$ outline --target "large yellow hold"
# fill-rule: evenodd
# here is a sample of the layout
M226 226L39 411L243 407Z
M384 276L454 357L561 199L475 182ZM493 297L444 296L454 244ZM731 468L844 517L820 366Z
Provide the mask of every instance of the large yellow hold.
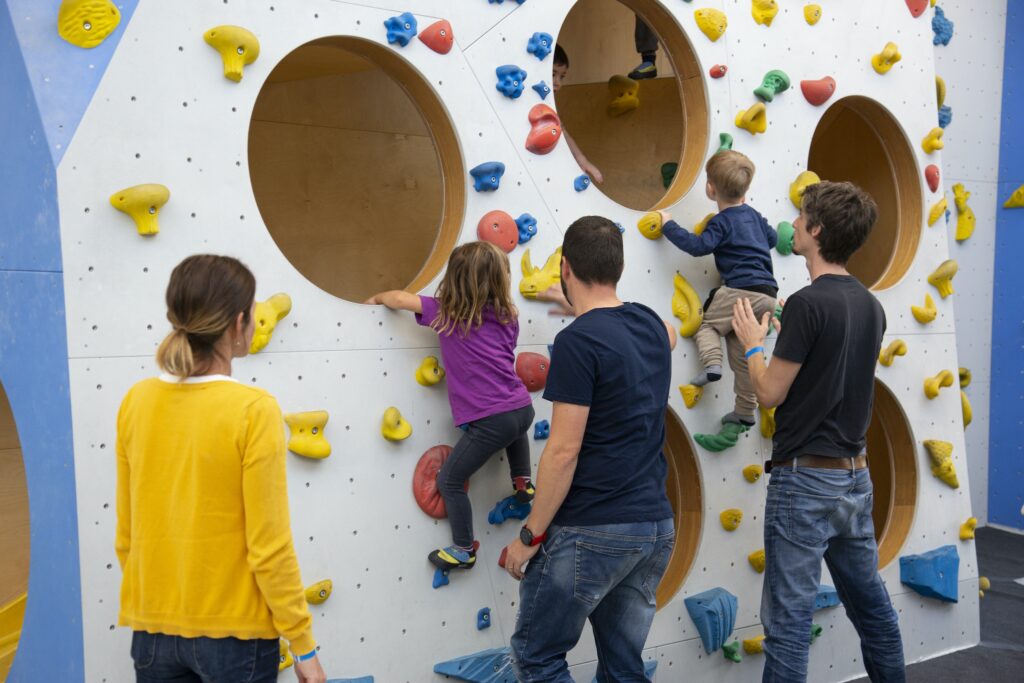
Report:
M292 655L285 640L281 639L279 642L279 671L282 671L292 666L294 662L294 660Z
M760 421L760 430L763 437L769 440L773 438L776 429L775 414L775 408L767 409L759 405Z
M693 226L692 231L694 235L700 236L706 228L709 222L716 214L712 212L705 215L698 223Z
M1004 202L1003 207L1007 209L1018 208L1024 208L1024 183L1012 192L1009 198Z
M724 510L720 514L720 521L724 529L728 531L733 531L739 527L743 517L743 513L740 509L733 508Z
M940 127L932 128L922 141L922 147L926 154L932 154L934 151L944 149L944 144L942 140L944 130Z
M386 409L382 421L381 432L383 437L388 440L394 442L401 441L409 437L412 433L412 426L401 414L397 408L392 406Z
M933 377L926 378L924 385L924 391L927 398L931 400L938 397L941 388L946 387L951 387L954 382L954 375L948 370L943 370Z
M652 211L645 214L641 218L637 224L638 229L644 237L651 240L655 240L662 237L662 217L660 212L656 211Z
M975 531L978 521L975 517L970 517L960 526L959 535L960 540L971 540L975 539Z
M695 10L694 14L697 25L701 32L713 42L717 41L725 32L728 24L726 15L720 10L709 8Z
M255 329L249 352L254 354L265 348L269 343L278 322L288 315L292 307L291 297L285 293L277 293L265 301L257 302L254 309Z
M330 596L333 589L333 583L330 579L326 579L312 585L305 589L305 597L308 603L313 604L323 604Z
M310 411L305 412L285 414L284 419L291 432L287 448L295 454L312 459L323 459L331 455L331 446L325 437L324 430L329 417L328 411Z
M745 467L742 471L744 478L750 483L754 483L758 481L763 474L763 466L758 464L752 464Z
M809 25L814 26L819 22L822 15L822 9L820 5L816 4L809 4L804 6L803 11L805 20Z
M933 321L937 315L937 310L934 301L930 295L926 294L925 299L925 303L923 307L911 306L912 315L920 324L927 324Z
M679 329L680 335L684 337L692 337L697 331L703 319L703 309L696 292L681 274L677 272L674 279L674 292L671 303L672 312L682 323Z
M938 201L930 208L927 220L928 226L933 226L938 220L944 216L948 208L948 201L945 196Z
M932 461L932 474L952 488L959 488L959 484L952 456L953 445L949 442L936 440L925 440L923 443Z
M65 41L82 48L92 48L102 43L119 25L121 18L118 8L109 0L63 0L58 12L58 33Z
M242 79L244 67L252 63L258 58L260 51L259 41L253 33L239 26L223 25L208 30L204 35L205 42L219 52L223 62L224 76L230 80L238 82Z
M754 570L762 574L765 570L766 562L766 550L763 548L748 554L748 561Z
M802 197L805 190L808 186L822 182L820 178L814 171L802 171L793 182L789 185L789 196L794 206L799 210L802 205Z
M766 111L766 105L762 102L758 102L746 110L742 110L736 115L735 122L736 126L747 131L753 135L765 133L768 125Z
M679 387L685 406L689 409L694 408L703 396L703 387L691 384L686 384Z
M901 339L897 339L892 342L884 349L880 353L878 362L885 367L891 367L896 356L904 356L907 352L907 344Z
M962 389L961 392L961 403L963 423L965 429L973 421L973 411L967 395Z
M777 0L752 0L752 5L751 12L756 24L761 25L770 26L773 20L778 13L779 9Z
M956 260L948 259L942 263L928 276L927 281L937 289L941 297L944 299L953 294L952 280L958 271L958 265Z
M742 643L743 649L745 653L751 655L763 653L763 643L766 637L765 635L760 635L753 638L743 640Z
M958 183L953 186L955 204L958 215L955 239L959 242L966 240L973 234L976 226L976 218L973 211L967 202L971 195L971 193L967 191L962 183Z
M145 236L151 236L159 233L158 217L160 208L169 200L170 194L169 189L162 184L150 183L126 188L110 196L109 201L113 207L129 215L135 223L139 234Z
M548 257L542 269L532 265L529 248L525 249L521 261L522 278L519 287L520 292L525 298L536 299L538 293L545 291L552 286L560 282L561 254L561 247L559 247Z
M433 356L428 356L423 359L415 374L416 381L423 386L434 386L444 379L446 373L440 365L437 357Z
M871 59L872 66L876 73L884 75L889 72L893 65L899 62L902 58L897 45L892 42L888 42L880 53L873 55Z

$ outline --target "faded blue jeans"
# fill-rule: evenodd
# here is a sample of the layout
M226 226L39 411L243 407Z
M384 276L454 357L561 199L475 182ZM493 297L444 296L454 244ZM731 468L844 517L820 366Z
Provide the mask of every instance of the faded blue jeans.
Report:
M192 638L135 631L132 638L131 655L135 665L137 683L274 683L277 679L280 656L278 639L241 640L236 638Z
M581 527L550 526L548 539L528 565L520 587L520 604L515 634L511 638L512 665L520 683L572 683L565 654L577 644L587 619L592 625L598 657L597 682L602 683L647 683L642 652L656 609L655 594L672 552L675 534L672 520Z
M878 554L872 519L872 485L867 468L857 470L791 467L783 464L772 469L768 489L764 527L766 559L761 617L766 632L763 683L802 682L807 679L809 636L812 624L813 607L821 576L821 561L824 556L839 596L859 636L865 669L872 682L901 683L905 680L903 651L897 615L878 571Z

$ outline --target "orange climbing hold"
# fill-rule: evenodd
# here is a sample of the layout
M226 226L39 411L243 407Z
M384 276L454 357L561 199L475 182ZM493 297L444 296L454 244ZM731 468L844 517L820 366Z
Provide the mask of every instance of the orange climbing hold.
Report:
M545 104L537 104L529 112L528 119L532 127L526 141L526 149L532 153L541 155L549 153L554 149L562 134L562 129L559 117L553 109Z
M440 470L452 451L452 447L445 445L437 445L425 451L419 460L414 471L413 482L413 494L418 505L427 515L436 519L442 519L447 517L446 507L437 485L437 477ZM469 489L468 479L465 483L465 490Z
M539 391L545 387L549 366L549 359L541 354L533 352L522 352L516 357L515 368L516 373L530 392Z
M509 214L500 210L495 210L487 213L479 220L477 228L477 235L480 240L489 242L510 254L518 243L519 234L517 225L514 218Z
M451 25L447 20L441 19L429 25L418 34L419 39L430 49L442 55L446 54L452 49L454 42L454 37Z

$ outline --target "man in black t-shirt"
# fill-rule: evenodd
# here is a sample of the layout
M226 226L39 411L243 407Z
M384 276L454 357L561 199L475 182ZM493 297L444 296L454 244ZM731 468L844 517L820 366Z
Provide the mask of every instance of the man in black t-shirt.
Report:
M736 302L733 329L744 345L758 401L765 409L778 406L765 516L766 563L761 611L766 636L763 681L805 681L813 610L824 557L838 594L859 634L866 672L872 681L901 682L905 680L903 651L897 616L878 571L878 555L872 519L872 486L865 455L866 434L871 418L875 365L886 326L885 313L877 299L846 270L846 262L866 240L878 213L873 199L851 183L820 182L805 189L800 216L794 224L794 252L804 257L813 282L790 297L783 309L780 331L770 365L765 362L763 346L770 316L757 320L747 300Z
M641 653L656 609L656 591L674 545L673 513L666 494L665 422L675 330L644 305L619 301L615 288L623 270L622 235L610 220L594 216L579 219L564 234L560 283L577 319L555 337L544 397L553 403L550 435L540 461L533 508L517 540L508 546L505 567L513 577L522 580L516 630L511 640L512 662L519 680L571 683L565 654L576 645L588 618L592 626L598 654L598 679L606 681L648 681Z

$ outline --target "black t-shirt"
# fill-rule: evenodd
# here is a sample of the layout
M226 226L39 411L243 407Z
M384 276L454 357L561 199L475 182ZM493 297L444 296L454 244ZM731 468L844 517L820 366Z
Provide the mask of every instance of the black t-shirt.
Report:
M784 401L776 411L776 430L773 441L773 462L782 462L801 455L852 457L864 453L866 432L870 423L873 398L875 368L886 326L885 312L877 299L852 276L822 275L788 299L783 310L780 333L773 355L802 365Z
M666 493L666 461L662 451L665 439L665 416L670 386L671 357L667 329L657 314L643 305L628 302L620 307L593 309L578 318L555 337L544 399L591 407L571 487L552 524L580 526L663 520L673 515Z

